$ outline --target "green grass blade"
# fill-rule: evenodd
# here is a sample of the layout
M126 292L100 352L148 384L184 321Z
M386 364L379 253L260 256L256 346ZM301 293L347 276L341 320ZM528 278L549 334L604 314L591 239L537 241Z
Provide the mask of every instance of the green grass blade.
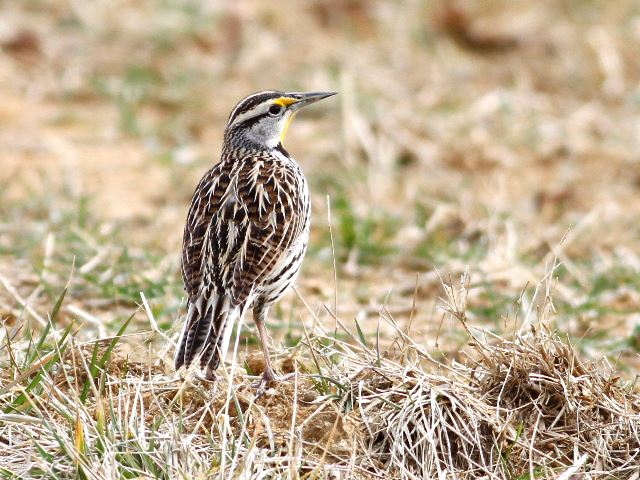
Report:
M124 333L135 315L135 311L122 325L116 334L111 340L105 352L98 359L98 355L100 342L99 340L95 342L91 360L89 367L89 375L85 382L80 397L80 401L85 404L89 394L91 383L97 379L98 374L103 371L108 362L115 347L121 339Z
M357 319L354 319L358 336L360 343L361 341L362 346L367 347L365 335L364 334Z

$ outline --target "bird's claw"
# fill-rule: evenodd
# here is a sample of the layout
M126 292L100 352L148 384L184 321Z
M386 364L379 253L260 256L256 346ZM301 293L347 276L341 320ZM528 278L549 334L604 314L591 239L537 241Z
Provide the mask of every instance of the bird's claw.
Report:
M260 380L256 381L257 382L252 383L252 387L256 388L256 397L260 397L268 391L270 386L278 380L276 376L271 372L265 371Z

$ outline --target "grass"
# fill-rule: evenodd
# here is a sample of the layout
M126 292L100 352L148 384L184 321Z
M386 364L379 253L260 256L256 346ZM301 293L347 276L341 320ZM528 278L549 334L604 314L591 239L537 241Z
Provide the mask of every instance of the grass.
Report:
M0 434L0 475L4 478L316 478L564 478L632 478L637 475L640 251L640 178L637 173L638 57L635 51L638 7L630 0L604 6L591 2L408 2L391 9L379 0L270 4L254 1L214 8L201 2L151 1L115 3L8 2L0 7L7 26L0 34L0 75L8 86L0 92ZM285 145L300 162L311 185L313 209L312 241L298 285L269 314L274 360L288 378L260 399L248 384L263 369L251 320L233 333L238 350L216 387L189 373L184 380L173 371L171 359L185 301L178 264L182 227L193 186L219 152L222 127L233 103L248 92L270 88L339 91L340 95L296 118Z
M607 362L583 362L570 345L548 330L544 318L535 326L524 323L511 341L485 331L471 332L465 308L468 280L463 276L460 285L444 284L443 310L462 325L470 345L458 361L438 360L413 340L384 312L380 319L396 331L394 343L384 351L370 343L356 322L356 334L338 321L344 341L319 328L307 334L296 346L278 349L279 367L289 378L257 398L249 378L265 367L259 356L249 357L243 367L234 361L223 368L223 376L215 385L191 375L182 380L171 371L169 352L156 352L145 362L133 361L119 349L133 315L123 322L114 337L79 343L77 324L56 331L55 322L66 297L63 291L50 315L49 326L36 338L30 330L13 335L3 343L11 361L3 367L0 397L3 436L22 448L4 456L3 478L141 478L181 478L286 475L296 478L327 478L337 472L350 478L375 478L389 474L401 478L430 478L437 475L492 475L501 478L547 478L570 471L573 464L588 468L593 475L617 475L623 479L636 472L640 450L640 398L630 385L620 380Z

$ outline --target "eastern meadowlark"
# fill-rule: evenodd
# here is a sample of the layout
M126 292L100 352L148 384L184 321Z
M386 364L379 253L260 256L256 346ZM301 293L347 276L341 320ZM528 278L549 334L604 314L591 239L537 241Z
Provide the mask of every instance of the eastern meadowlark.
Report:
M276 378L269 357L265 321L269 308L293 283L300 269L308 242L310 222L310 202L307 182L299 166L284 148L282 142L292 118L300 108L335 94L334 92L288 93L277 91L263 91L249 96L240 101L230 114L225 131L221 159L203 176L193 195L184 232L182 258L182 274L188 296L187 313L175 359L176 370L197 360L209 379L215 378L214 372L225 357L232 329L251 305L266 365L261 383L266 384Z

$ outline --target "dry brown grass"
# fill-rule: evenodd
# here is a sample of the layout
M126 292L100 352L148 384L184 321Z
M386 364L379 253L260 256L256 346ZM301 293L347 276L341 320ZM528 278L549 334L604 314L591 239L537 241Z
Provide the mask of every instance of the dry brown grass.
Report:
M259 356L246 359L244 369L235 361L223 369L223 377L213 384L193 376L177 378L166 355L146 363L135 362L116 350L104 367L94 369L95 359L104 356L111 341L79 344L70 336L56 346L57 358L44 358L26 372L19 369L24 345L8 343L16 363L2 372L2 400L9 413L2 414L2 434L15 447L2 453L4 475L30 476L34 474L107 478L144 475L159 478L566 478L588 471L591 478L635 478L640 472L640 396L628 385L624 385L607 362L584 362L569 344L548 330L546 317L536 326L523 326L511 341L484 331L470 332L464 306L468 288L464 276L460 286L444 285L443 310L463 324L470 342L459 360L438 360L403 332L388 313L381 316L395 332L395 341L387 351L381 351L350 331L344 341L323 330L311 333L299 346L278 351L280 370L288 375L258 398L246 370L258 375L264 366Z
M132 467L128 475L195 477L214 471L279 472L293 477L330 464L344 475L464 477L517 478L587 475L604 478L617 467L620 478L635 478L631 462L637 457L637 395L630 390L640 366L640 154L639 17L636 2L409 1L398 4L376 0L284 2L114 1L25 1L0 3L0 317L17 355L31 354L16 366L1 345L2 378L0 464L4 476L70 477L80 470L93 479L124 474L113 465ZM183 294L177 268L181 230L190 194L201 173L216 159L225 117L238 97L263 88L340 91L336 101L297 119L286 144L310 178L313 196L313 241L298 288L275 309L270 325L280 361L299 355L281 368L297 372L270 397L255 400L236 364L232 389L223 380L215 393L195 379L182 385L165 362L180 321ZM110 361L90 374L100 380L81 406L75 400L93 360L94 339L111 339L132 313L132 320ZM63 355L78 371L67 381L60 371L38 374L43 365L57 365L54 346L68 328L74 334ZM455 291L443 286L440 276L457 278L469 269L464 308L450 304ZM115 405L115 438L106 438L95 412ZM65 285L67 294L40 348L48 357L33 356L33 343L40 339ZM249 327L240 333L239 356L250 359L256 341ZM85 457L76 457L76 421L85 426ZM32 438L41 438L51 458L31 449ZM248 410L245 421L226 409ZM413 429L431 433L416 441ZM335 348L335 362L322 363ZM320 370L327 380L309 378ZM343 336L329 342L335 328Z

